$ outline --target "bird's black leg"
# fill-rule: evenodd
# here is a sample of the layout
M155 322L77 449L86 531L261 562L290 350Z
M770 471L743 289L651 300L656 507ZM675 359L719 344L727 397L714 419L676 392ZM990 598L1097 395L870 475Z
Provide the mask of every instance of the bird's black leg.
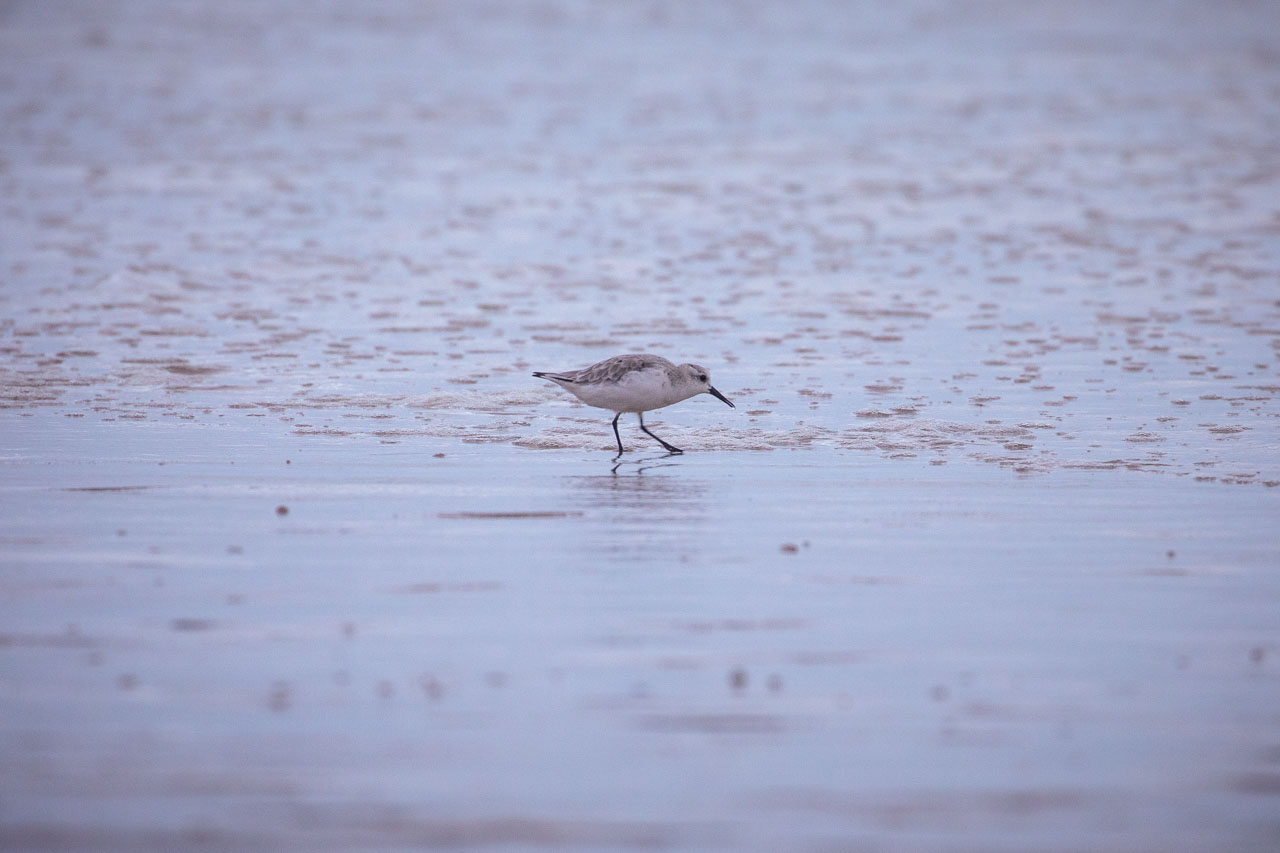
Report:
M624 450L618 431L618 419L620 418L621 412L617 412L612 422L613 429L615 433L615 437L617 441L619 456L624 452Z
M639 418L641 430L657 441L668 451L672 453L683 453L684 451L666 442L651 432L644 424L643 417L643 413L637 413Z

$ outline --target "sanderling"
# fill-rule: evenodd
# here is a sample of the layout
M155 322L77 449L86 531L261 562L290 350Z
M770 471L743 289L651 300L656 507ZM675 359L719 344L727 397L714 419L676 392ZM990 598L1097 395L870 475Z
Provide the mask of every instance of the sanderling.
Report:
M612 424L620 456L624 450L618 431L618 419L624 411L638 414L641 430L656 440L671 453L684 453L644 427L643 412L668 406L702 393L710 394L733 408L733 403L710 385L707 369L694 364L676 365L661 356L642 354L626 354L608 358L584 369L558 372L534 372L533 376L547 379L559 385L590 406L616 411Z

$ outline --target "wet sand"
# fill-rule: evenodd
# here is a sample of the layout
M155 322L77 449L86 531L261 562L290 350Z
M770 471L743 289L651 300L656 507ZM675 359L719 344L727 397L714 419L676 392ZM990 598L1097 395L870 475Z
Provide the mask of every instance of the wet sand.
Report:
M0 848L19 850L309 849L1272 850L1280 836L1280 539L1280 149L1280 16L1268 5L917 3L885 8L807 4L173 4L14 3L0 11L0 754ZM624 417L625 457L615 466L610 417L529 376L631 350L704 364L738 409L699 397L645 419L687 454L666 457Z

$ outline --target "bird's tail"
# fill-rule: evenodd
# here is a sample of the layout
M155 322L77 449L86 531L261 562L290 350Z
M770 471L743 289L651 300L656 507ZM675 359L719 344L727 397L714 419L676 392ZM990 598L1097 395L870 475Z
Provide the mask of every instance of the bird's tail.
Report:
M574 380L564 376L555 373L545 372L534 372L532 375L537 378L544 378L552 381L563 382L573 382Z

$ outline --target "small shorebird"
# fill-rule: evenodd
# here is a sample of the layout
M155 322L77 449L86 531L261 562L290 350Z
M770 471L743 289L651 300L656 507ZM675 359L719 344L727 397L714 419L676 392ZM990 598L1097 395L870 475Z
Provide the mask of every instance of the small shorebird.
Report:
M624 411L638 414L641 430L656 440L670 453L684 453L680 449L661 439L644 426L643 412L668 406L702 393L710 394L730 406L735 405L711 385L706 368L693 364L676 365L661 356L643 354L626 354L608 358L584 369L556 372L534 372L532 376L553 381L590 406L616 411L612 424L620 456L624 450L618 431L618 419Z

